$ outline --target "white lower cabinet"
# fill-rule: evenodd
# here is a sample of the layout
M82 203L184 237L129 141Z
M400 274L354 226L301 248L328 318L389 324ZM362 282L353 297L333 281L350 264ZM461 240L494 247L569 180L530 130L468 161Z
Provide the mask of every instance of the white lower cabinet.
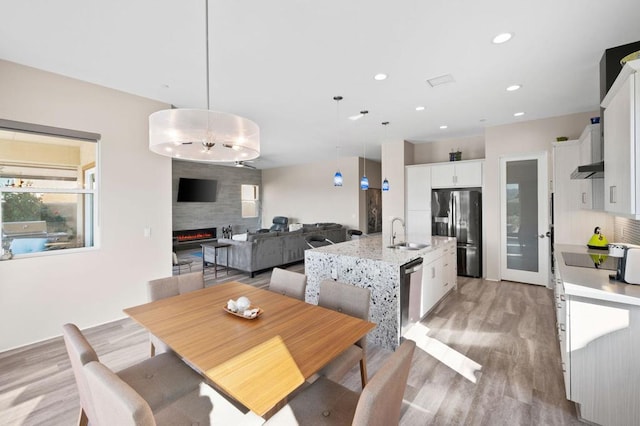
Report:
M455 241L447 244L443 248L424 257L422 281L421 312L421 317L427 314L451 289L455 288L457 284L456 265L457 260L455 251L456 245Z
M568 399L578 404L578 411L581 418L595 424L613 426L640 425L640 405L637 400L640 393L640 306L618 303L566 294L563 279L556 270L555 295L558 337L564 375L566 395Z
M450 290L457 287L457 252L456 243L453 242L448 244L444 251L443 262L444 277L443 282L443 288L444 292L443 295L447 293Z
M443 285L443 257L440 256L423 266L422 295L422 302L421 317L427 314L436 303L440 300L441 294L441 288Z
M566 398L571 400L571 390L570 369L571 371L570 359L568 350L569 332L569 319L565 292L561 276L558 270L556 270L555 285L554 289L556 309L556 316L557 320L556 325L561 357L561 364L564 378Z

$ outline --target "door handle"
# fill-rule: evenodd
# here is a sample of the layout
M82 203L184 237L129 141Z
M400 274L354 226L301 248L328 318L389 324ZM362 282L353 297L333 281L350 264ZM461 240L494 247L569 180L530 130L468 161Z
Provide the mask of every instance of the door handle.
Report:
M611 204L615 204L617 202L616 198L616 186L610 186L610 202Z

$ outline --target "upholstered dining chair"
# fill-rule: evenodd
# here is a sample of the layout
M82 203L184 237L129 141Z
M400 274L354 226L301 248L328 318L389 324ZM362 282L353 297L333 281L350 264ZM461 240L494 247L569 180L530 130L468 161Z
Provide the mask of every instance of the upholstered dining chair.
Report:
M350 424L354 426L385 426L398 425L401 411L403 398L416 344L410 340L405 340L376 373L360 394L323 377L306 387L264 424L269 426L308 425L346 425Z
M271 277L268 289L271 291L279 293L283 295L295 298L305 302L305 295L307 280L307 278L305 274L274 267L272 271Z
M369 320L370 290L337 281L329 280L325 280L320 283L318 305L324 307L366 320ZM367 382L366 355L367 337L365 336L320 370L319 374L338 383L355 364L359 362L360 366L362 388L364 388Z
M154 410L141 394L104 365L96 361L92 361L83 367L87 382L87 387L94 401L95 420L91 423L100 426L142 426L217 425L260 425L265 421L250 411L243 412L204 383L198 388Z
M198 389L204 379L173 354L166 353L145 360L118 372L117 376L134 389L146 401L152 410L156 409L193 391ZM89 391L83 367L90 362L99 361L98 355L75 324L64 324L63 329L63 335L66 348L79 392L81 409L78 424L86 425L90 420L92 424L96 424L95 399Z
M157 279L149 281L147 287L150 301L154 301L183 294L204 288L204 274L200 271L180 275ZM150 333L150 344L151 342L150 352L152 357L157 353L162 353L170 351L170 348L154 335Z

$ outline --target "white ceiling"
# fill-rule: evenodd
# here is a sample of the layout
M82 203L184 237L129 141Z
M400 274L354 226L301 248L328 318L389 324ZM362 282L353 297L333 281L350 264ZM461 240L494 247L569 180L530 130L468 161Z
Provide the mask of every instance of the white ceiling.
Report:
M599 61L605 49L640 40L640 0L544 0L530 1L496 0L399 0L394 2L377 0L209 0L210 91L211 109L235 113L254 120L261 127L262 155L254 164L261 168L335 159L339 133L340 156L362 156L366 141L366 158L380 159L380 143L395 140L423 142L482 135L485 127L599 109ZM184 107L206 108L205 0L56 0L0 0L0 58ZM431 88L425 80L451 73L456 83ZM492 37L503 32L513 32L513 40L501 45L491 44ZM338 133L334 95L342 95ZM356 122L346 119L365 108L371 113ZM379 82L372 78L378 72L388 73L389 79ZM510 84L522 84L520 91L508 92L504 89ZM381 121L390 121L385 134ZM512 115L520 110L526 113L521 118ZM420 104L425 111L414 110Z

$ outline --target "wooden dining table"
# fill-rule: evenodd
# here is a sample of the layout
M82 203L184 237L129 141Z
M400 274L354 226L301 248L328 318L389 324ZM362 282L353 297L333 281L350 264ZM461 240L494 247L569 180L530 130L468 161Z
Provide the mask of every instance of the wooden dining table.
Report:
M125 313L165 343L195 369L208 378L215 387L260 416L267 418L285 402L288 396L323 367L375 327L373 323L276 293L237 282L228 282L192 292L125 309ZM263 310L255 320L239 317L225 311L229 299L237 300L241 296L247 297L253 305Z

